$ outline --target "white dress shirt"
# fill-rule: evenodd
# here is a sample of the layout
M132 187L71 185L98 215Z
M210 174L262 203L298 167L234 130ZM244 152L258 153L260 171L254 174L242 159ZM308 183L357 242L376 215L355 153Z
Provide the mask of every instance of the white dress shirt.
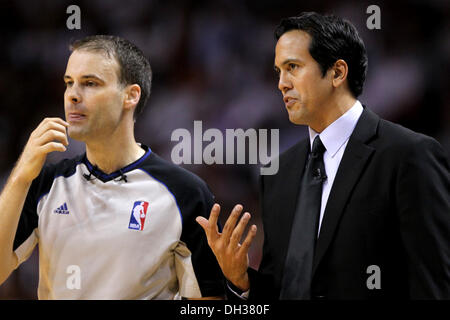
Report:
M345 113L326 128L319 134L309 127L310 143L312 149L314 139L318 134L326 150L323 155L324 164L327 177L323 184L321 204L318 234L319 235L324 213L330 192L338 169L346 147L350 137L363 111L363 108L360 102L356 100L355 104Z

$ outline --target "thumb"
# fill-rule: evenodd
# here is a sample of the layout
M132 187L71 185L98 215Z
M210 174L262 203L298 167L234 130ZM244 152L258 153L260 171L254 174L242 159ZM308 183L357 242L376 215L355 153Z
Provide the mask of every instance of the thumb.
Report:
M206 232L209 222L205 217L199 216L196 218L197 223L204 229L205 233Z

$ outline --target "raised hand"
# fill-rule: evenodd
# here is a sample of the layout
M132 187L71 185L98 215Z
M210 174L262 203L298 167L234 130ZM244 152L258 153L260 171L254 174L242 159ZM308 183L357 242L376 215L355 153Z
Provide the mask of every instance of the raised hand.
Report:
M54 151L64 152L68 144L68 140L66 132L66 127L68 127L68 123L59 118L45 118L31 134L29 139L19 159L15 169L15 174L25 181L30 182L38 176L45 162L47 154Z
M252 225L242 244L239 243L247 224L251 217L250 213L246 212L244 213L236 226L239 217L243 209L242 205L236 205L232 211L224 226L222 233L219 233L217 223L220 212L220 206L216 203L212 209L210 215L209 220L200 216L195 219L205 231L209 245L215 255L225 277L237 287L244 291L248 290L250 285L247 271L249 264L248 251L257 231L256 225Z

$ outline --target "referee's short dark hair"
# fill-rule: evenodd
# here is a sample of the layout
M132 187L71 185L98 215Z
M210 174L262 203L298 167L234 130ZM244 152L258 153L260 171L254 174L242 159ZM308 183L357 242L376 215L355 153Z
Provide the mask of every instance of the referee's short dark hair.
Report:
M151 88L152 72L150 64L148 60L140 49L128 40L116 36L108 35L96 35L73 41L70 46L70 51L83 50L106 53L109 58L115 57L119 65L119 72L118 77L119 81L123 86L134 84L138 84L141 89L141 96L134 112L134 118L136 119L138 114L142 112L150 95Z
M311 41L309 49L309 53L318 63L324 76L329 68L333 66L336 61L340 59L344 60L348 66L348 80L349 88L355 98L361 94L366 76L368 60L366 50L363 41L360 37L355 27L348 21L333 15L322 15L315 12L304 12L297 16L282 19L280 23L275 30L275 37L277 40L285 33L292 30L303 30L311 36Z

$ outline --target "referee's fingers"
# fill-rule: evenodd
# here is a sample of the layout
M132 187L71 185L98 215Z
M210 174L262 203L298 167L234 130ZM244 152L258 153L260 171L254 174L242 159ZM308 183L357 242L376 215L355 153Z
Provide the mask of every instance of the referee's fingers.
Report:
M42 133L46 132L47 130L52 129L58 130L62 132L65 132L66 128L70 125L68 123L60 118L45 118L38 126L36 129Z

